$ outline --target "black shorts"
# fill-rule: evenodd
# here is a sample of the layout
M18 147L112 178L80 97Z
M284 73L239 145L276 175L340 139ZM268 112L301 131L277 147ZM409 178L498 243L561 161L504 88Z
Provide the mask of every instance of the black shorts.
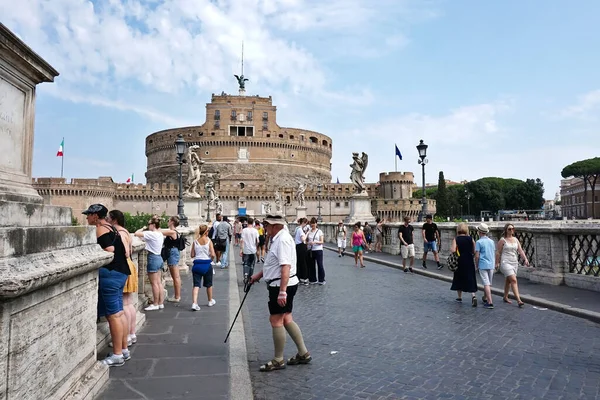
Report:
M206 273L194 272L192 269L193 279L193 287L202 287L202 283L204 283L204 287L208 288L213 286L213 276L214 274L212 266L211 266Z
M280 290L280 286L271 287L270 285L268 288L269 296L269 300L268 304L270 315L275 315L280 314L291 313L293 308L293 300L297 290L298 285L297 284L293 286L288 286L286 290L287 294L287 301L285 306L283 307L280 306L277 301Z
M266 236L262 235L260 236L259 237L259 245L257 246L261 247L264 247L265 243L265 237Z
M227 239L222 239L216 238L213 243L214 249L215 251L224 252L226 249Z

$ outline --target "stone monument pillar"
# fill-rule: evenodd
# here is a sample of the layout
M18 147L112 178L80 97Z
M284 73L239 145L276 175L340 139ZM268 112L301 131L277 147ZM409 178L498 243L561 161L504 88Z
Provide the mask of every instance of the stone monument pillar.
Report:
M359 193L353 194L350 198L350 212L348 216L344 221L349 224L353 224L356 222L360 222L364 225L365 221L370 223L375 221L375 217L372 215L371 208L371 201L367 193L365 192L358 194Z
M45 205L32 185L32 165L34 130L35 87L38 83L53 82L58 73L0 22L0 149L4 155L0 159L0 244L0 319L0 376L0 400L15 399L36 399L93 398L108 378L108 368L97 361L96 345L97 269L111 260L113 255L103 251L96 243L95 228L85 226L71 226L72 209L65 207Z

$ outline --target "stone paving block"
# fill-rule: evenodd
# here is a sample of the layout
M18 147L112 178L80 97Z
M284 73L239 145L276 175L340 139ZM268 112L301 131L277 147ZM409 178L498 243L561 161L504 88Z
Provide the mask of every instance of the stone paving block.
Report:
M229 369L228 357L224 356L219 357L196 357L164 359L158 359L155 365L153 376L156 377L177 376L190 375L202 375L227 374Z
M273 395L285 387L292 393L320 399L338 398L340 394L355 398L394 398L508 399L521 398L531 399L557 395L566 399L579 398L583 386L588 394L599 388L600 351L597 346L600 336L600 325L550 310L541 311L527 305L524 309L497 301L494 311L455 302L456 293L450 291L448 283L370 263L362 270L353 268L350 258L339 258L326 252L324 257L328 285L300 287L294 303L294 317L303 332L306 344L313 356L312 364L266 374L258 372L258 366L273 357L273 347L266 303L266 288L260 283L248 295L245 314L247 341L254 352L249 361L254 390L261 395ZM289 357L295 353L294 343L288 338L284 356ZM579 380L569 379L573 375L581 376ZM335 356L329 355L332 350L339 351Z

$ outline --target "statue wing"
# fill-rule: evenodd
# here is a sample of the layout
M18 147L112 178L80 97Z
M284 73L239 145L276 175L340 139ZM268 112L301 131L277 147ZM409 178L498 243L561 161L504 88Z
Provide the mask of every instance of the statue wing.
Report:
M239 76L234 74L234 78L235 76L239 83L240 80L240 77Z
M249 81L249 79L248 78L244 78L244 81Z
M363 152L362 155L362 164L363 162L362 170L363 174L366 169L368 164L368 156L367 154Z

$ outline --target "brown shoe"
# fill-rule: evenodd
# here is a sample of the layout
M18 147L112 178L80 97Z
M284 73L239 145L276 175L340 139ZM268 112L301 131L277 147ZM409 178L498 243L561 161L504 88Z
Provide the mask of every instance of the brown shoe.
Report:
M274 359L261 366L260 367L260 372L268 372L276 370L285 369L286 367L285 361L278 361Z
M312 360L312 358L309 352L304 353L306 354L302 355L297 354L288 360L288 365L292 365L307 364Z

